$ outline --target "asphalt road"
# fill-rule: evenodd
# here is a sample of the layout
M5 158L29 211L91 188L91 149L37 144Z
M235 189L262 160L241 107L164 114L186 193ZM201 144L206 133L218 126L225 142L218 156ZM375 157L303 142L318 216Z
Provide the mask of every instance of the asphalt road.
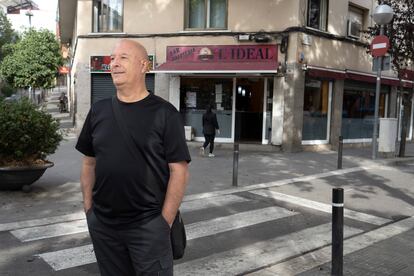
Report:
M351 249L345 256L348 271L358 275L359 267L365 268L375 261L374 255L387 256L391 251L406 247L406 253L383 269L383 275L391 275L397 271L414 274L410 264L413 257L413 243L414 189L413 184L414 160L397 163L371 162L362 155L355 154L344 160L344 170L334 170L336 156L334 152L288 154L260 152L242 152L240 156L239 187L231 187L231 151L218 147L215 159L197 156L197 147L192 147L191 177L186 198L181 207L189 241L185 257L174 264L175 275L278 275L299 275L329 275L329 253L331 238L331 194L334 187L345 188L345 242ZM0 275L79 275L100 275L93 256L83 214L79 184L79 172L81 157L73 148L75 140L71 139L62 144L57 153L49 158L56 163L33 187L30 193L0 191ZM309 254L315 254L319 262L315 263L306 259ZM365 266L355 261L357 256L365 256Z

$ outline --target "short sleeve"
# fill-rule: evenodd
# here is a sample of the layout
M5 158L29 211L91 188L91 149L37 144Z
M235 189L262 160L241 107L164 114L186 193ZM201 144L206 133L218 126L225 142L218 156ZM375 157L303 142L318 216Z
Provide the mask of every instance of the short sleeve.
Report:
M185 138L184 125L181 118L179 111L173 111L167 119L164 134L164 143L166 159L168 163L174 163L183 161L187 161L189 163L191 159Z
M91 114L91 110L90 110L87 116L80 134L77 143L75 147L78 151L87 156L91 157L95 157L95 153L93 148L92 129Z

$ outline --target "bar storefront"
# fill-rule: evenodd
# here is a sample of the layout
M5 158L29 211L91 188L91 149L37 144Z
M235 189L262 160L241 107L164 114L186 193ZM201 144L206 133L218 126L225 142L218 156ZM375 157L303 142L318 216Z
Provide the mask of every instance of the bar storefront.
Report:
M271 118L273 98L273 81L278 68L278 52L277 45L237 45L167 46L167 62L157 68L157 73L165 73L179 78L179 89L171 89L172 97L179 97L178 108L183 117L185 125L193 128L194 140L201 142L204 138L202 131L202 116L208 105L212 106L217 117L220 128L220 134L215 137L217 142L231 142L236 141L248 143L268 144L271 130Z

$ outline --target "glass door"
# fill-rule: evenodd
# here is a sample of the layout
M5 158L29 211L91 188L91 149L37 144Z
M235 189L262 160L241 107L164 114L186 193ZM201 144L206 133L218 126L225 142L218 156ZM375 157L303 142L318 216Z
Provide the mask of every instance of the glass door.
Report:
M264 104L264 78L238 78L236 81L235 106L235 135L234 137L236 142L247 143L263 143L263 126L264 120L263 116Z

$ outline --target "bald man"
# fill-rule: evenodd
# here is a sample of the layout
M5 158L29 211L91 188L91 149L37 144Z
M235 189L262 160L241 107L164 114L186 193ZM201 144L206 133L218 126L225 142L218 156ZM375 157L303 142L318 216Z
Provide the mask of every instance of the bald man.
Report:
M188 164L191 160L185 140L183 123L180 114L170 103L147 91L145 84L145 75L149 64L147 52L141 44L131 40L120 40L111 54L111 74L116 90L116 98L97 101L90 109L75 148L84 154L80 180L88 226L100 272L104 276L161 275L173 275L173 260L170 239L170 229L184 194L188 178ZM114 116L113 107L114 103L118 106L123 122L132 138L134 146L138 149L135 154L130 150Z

